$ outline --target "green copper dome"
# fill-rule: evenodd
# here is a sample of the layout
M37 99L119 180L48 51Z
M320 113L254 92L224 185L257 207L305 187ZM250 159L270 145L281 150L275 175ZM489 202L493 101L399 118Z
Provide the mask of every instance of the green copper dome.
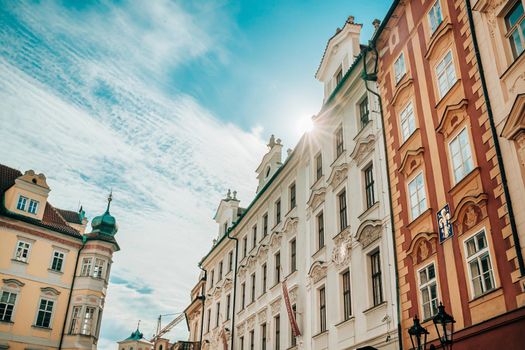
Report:
M118 226L115 218L111 215L109 211L112 198L111 193L108 199L108 205L106 210L104 214L97 216L93 219L91 224L92 226L92 233L96 233L110 236L114 236L118 230Z
M142 331L141 333L138 328L129 336L129 337L125 339L125 341L130 340L139 340L144 339Z

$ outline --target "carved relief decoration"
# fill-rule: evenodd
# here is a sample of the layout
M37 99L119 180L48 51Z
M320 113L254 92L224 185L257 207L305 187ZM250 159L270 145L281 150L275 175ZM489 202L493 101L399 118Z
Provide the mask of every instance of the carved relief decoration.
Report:
M341 184L347 177L348 171L348 164L345 162L338 166L333 168L328 180L329 185L333 188L335 188Z
M3 282L7 287L17 289L24 286L26 284L14 278L7 278L9 279L4 279L2 280Z
M521 166L525 168L525 131L522 131L516 136L515 140L517 148L518 159L521 165Z
M325 262L321 261L315 261L311 266L308 274L310 278L311 283L315 284L321 280L326 277L327 271L327 267Z
M245 331L245 322L242 322L237 325L237 331L239 334L243 334Z
M377 220L366 220L361 224L357 230L356 235L356 239L362 244L363 248L365 248L381 237L382 233L382 226L381 221Z
M265 307L257 313L258 322L260 323L264 323L267 319L267 307Z
M213 295L215 298L219 298L221 295L221 289L222 291L221 287L217 286L214 291L213 294Z
M272 302L270 308L271 306L271 314L274 315L278 313L280 311L281 297L278 298L278 299Z
M247 328L249 330L253 329L255 325L256 315L254 314L248 318L246 322Z
M365 137L360 137L357 141L356 139L356 144L350 156L356 163L357 165L361 165L361 164L374 149L375 141L375 135L370 134Z
M262 245L259 245L256 255L259 262L265 261L267 259L268 245L264 244L260 244Z
M409 177L423 162L423 155L424 151L423 147L418 148L420 149L415 150L411 150L407 151L398 169L405 177Z
M238 271L238 275L242 280L245 276L247 271L247 267L244 263L243 265L240 265Z
M345 265L349 265L351 254L351 247L352 239L349 228L347 228L339 234L334 238L334 246L332 252L332 260L336 265L339 268Z
M517 95L515 99L502 131L500 135L510 140L517 140L518 136L525 131L525 93Z
M270 239L270 246L273 248L279 247L282 239L282 233L278 231L275 231L272 235Z
M51 296L58 296L61 292L54 288L50 287L42 287L40 291L46 295Z
M228 291L232 288L233 284L233 283L231 278L226 278L223 285L223 289L226 291Z
M466 119L467 115L468 100L464 99L458 103L454 105L448 105L445 109L441 117L440 122L436 129L437 132L443 134L447 139L462 123L462 121Z
M467 231L476 225L488 215L486 205L488 196L486 193L482 193L475 196L467 196L462 198L455 209L451 222L456 226L458 234L462 234L463 232Z
M324 199L326 192L326 187L323 187L311 192L310 197L307 203L310 208L313 209L317 208L323 201L324 203Z
M249 270L253 270L256 265L257 259L258 258L254 255L250 255L247 260L246 263L247 269Z
M497 19L499 7L508 2L508 0L480 0L474 7L475 11L480 11L486 13L487 17L488 27L490 35L493 39L495 36L495 32L497 25Z
M296 217L288 217L283 225L283 227L282 232L287 235L292 235L296 233L297 231L298 222L298 218Z
M438 234L434 232L420 232L413 238L407 251L407 256L410 256L414 265L422 262L431 256L435 254L437 250Z
M299 290L297 285L294 285L289 291L289 299L291 304L294 304L296 302L297 298L297 297Z
M398 104L402 105L401 104L405 102L409 95L410 97L413 93L413 79L409 78L408 80L405 76L397 87L392 98L390 102L391 105L395 106Z

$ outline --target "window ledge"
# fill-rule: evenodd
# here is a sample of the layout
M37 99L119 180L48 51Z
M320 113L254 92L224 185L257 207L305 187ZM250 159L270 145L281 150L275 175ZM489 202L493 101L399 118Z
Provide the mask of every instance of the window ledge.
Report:
M334 160L330 165L330 167L333 167L340 159L344 158L346 153L346 149L343 149L342 153L334 159Z
M361 222L366 217L372 212L376 210L379 206L379 201L375 201L375 203L358 216L358 218Z
M365 125L359 129L359 130L353 139L354 141L358 139L361 135L365 133L365 131L369 129L374 120L370 119L370 112L369 115L369 119L366 125Z
M288 274L285 278L286 279L291 278L296 275L298 271L297 268L296 269Z
M320 176L317 180L316 178L315 182L311 185L310 190L315 189L317 185L321 183L321 182L324 178L324 174L322 174L321 177Z
M500 80L506 79L507 75L509 75L515 68L520 66L521 65L517 63L523 60L525 60L525 51L523 51L508 67L501 75L500 78Z
M425 218L432 212L432 208L430 207L425 210L418 216L410 221L406 227L409 229L411 229Z
M28 265L28 263L29 262L20 260L13 258L12 258L11 261L21 264Z
M461 78L457 78L457 79L454 83L447 91L442 97L439 97L438 101L435 107L435 109L439 109L445 102L444 101L448 100L448 98L451 94L452 96L452 91L456 90L456 89L461 83ZM438 89L435 91L439 93Z
M502 292L502 288L500 287L496 287L481 294L475 297L469 301L469 305L471 303L479 304L485 301L484 299L488 296L494 294L495 294L499 291L500 292Z
M324 246L318 249L312 256L312 257L314 260L320 255L326 251L326 245L324 245Z
M55 269L48 268L48 271L55 274L62 275L64 274L63 271L53 270Z
M348 319L342 321L336 324L335 327L339 327L345 324L355 320L355 318L352 314Z
M323 331L322 331L312 336L312 339L315 339L320 337L324 335L328 335L328 331L329 333L328 329Z
M460 180L455 184L453 186L449 191L449 194L453 195L453 196L458 192L468 183L469 183L472 178L476 176L475 174L479 174L481 170L482 169L478 166L479 167L475 167L467 174Z
M362 310L363 314L367 314L375 310L380 309L384 307L386 307L387 303L388 302L384 301L379 304L371 307L363 311Z
M277 282L272 286L270 287L270 291L272 291L280 284L280 280L279 282Z
M35 325L30 326L32 327L40 330L47 331L52 331L52 328L48 327L44 327Z
M5 320L0 320L0 323L13 324L14 324L14 322L10 320L9 321Z

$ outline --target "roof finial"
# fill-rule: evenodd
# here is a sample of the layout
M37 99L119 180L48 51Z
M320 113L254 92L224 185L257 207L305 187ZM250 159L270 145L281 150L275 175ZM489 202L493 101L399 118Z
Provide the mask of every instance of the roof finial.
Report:
M228 189L227 194L227 199L231 199L231 189Z
M137 326L137 332L139 330L141 321L139 318Z
M236 199L237 193L238 192L234 190L233 193L233 199L236 200L237 198Z
M108 203L106 212L109 212L110 206L112 199L112 189L111 187L110 193L107 200L108 200Z

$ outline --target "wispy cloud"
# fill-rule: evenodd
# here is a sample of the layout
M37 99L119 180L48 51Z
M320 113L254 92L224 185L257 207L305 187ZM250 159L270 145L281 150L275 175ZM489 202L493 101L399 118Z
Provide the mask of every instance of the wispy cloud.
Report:
M112 210L120 225L117 237L122 249L115 256L99 347L103 349L112 348L115 341L128 336L138 319L142 319L145 334L151 335L157 314L181 311L189 301L189 291L198 274L196 263L209 247L217 229L210 219L218 201L228 186L236 187L242 198L251 199L255 186L253 172L264 149L259 129L244 131L234 125L222 123L196 100L166 84L165 74L197 56L228 58L221 42L228 40L226 30L214 31L209 28L224 15L203 6L189 13L174 1L111 2L81 3L66 6L58 2L43 1L26 3L0 2L0 147L5 150L0 161L23 170L33 168L46 174L52 189L51 200L55 205L74 209L80 200L91 218L104 209L104 199L111 186L115 195ZM184 337L184 325L174 333L174 337Z

